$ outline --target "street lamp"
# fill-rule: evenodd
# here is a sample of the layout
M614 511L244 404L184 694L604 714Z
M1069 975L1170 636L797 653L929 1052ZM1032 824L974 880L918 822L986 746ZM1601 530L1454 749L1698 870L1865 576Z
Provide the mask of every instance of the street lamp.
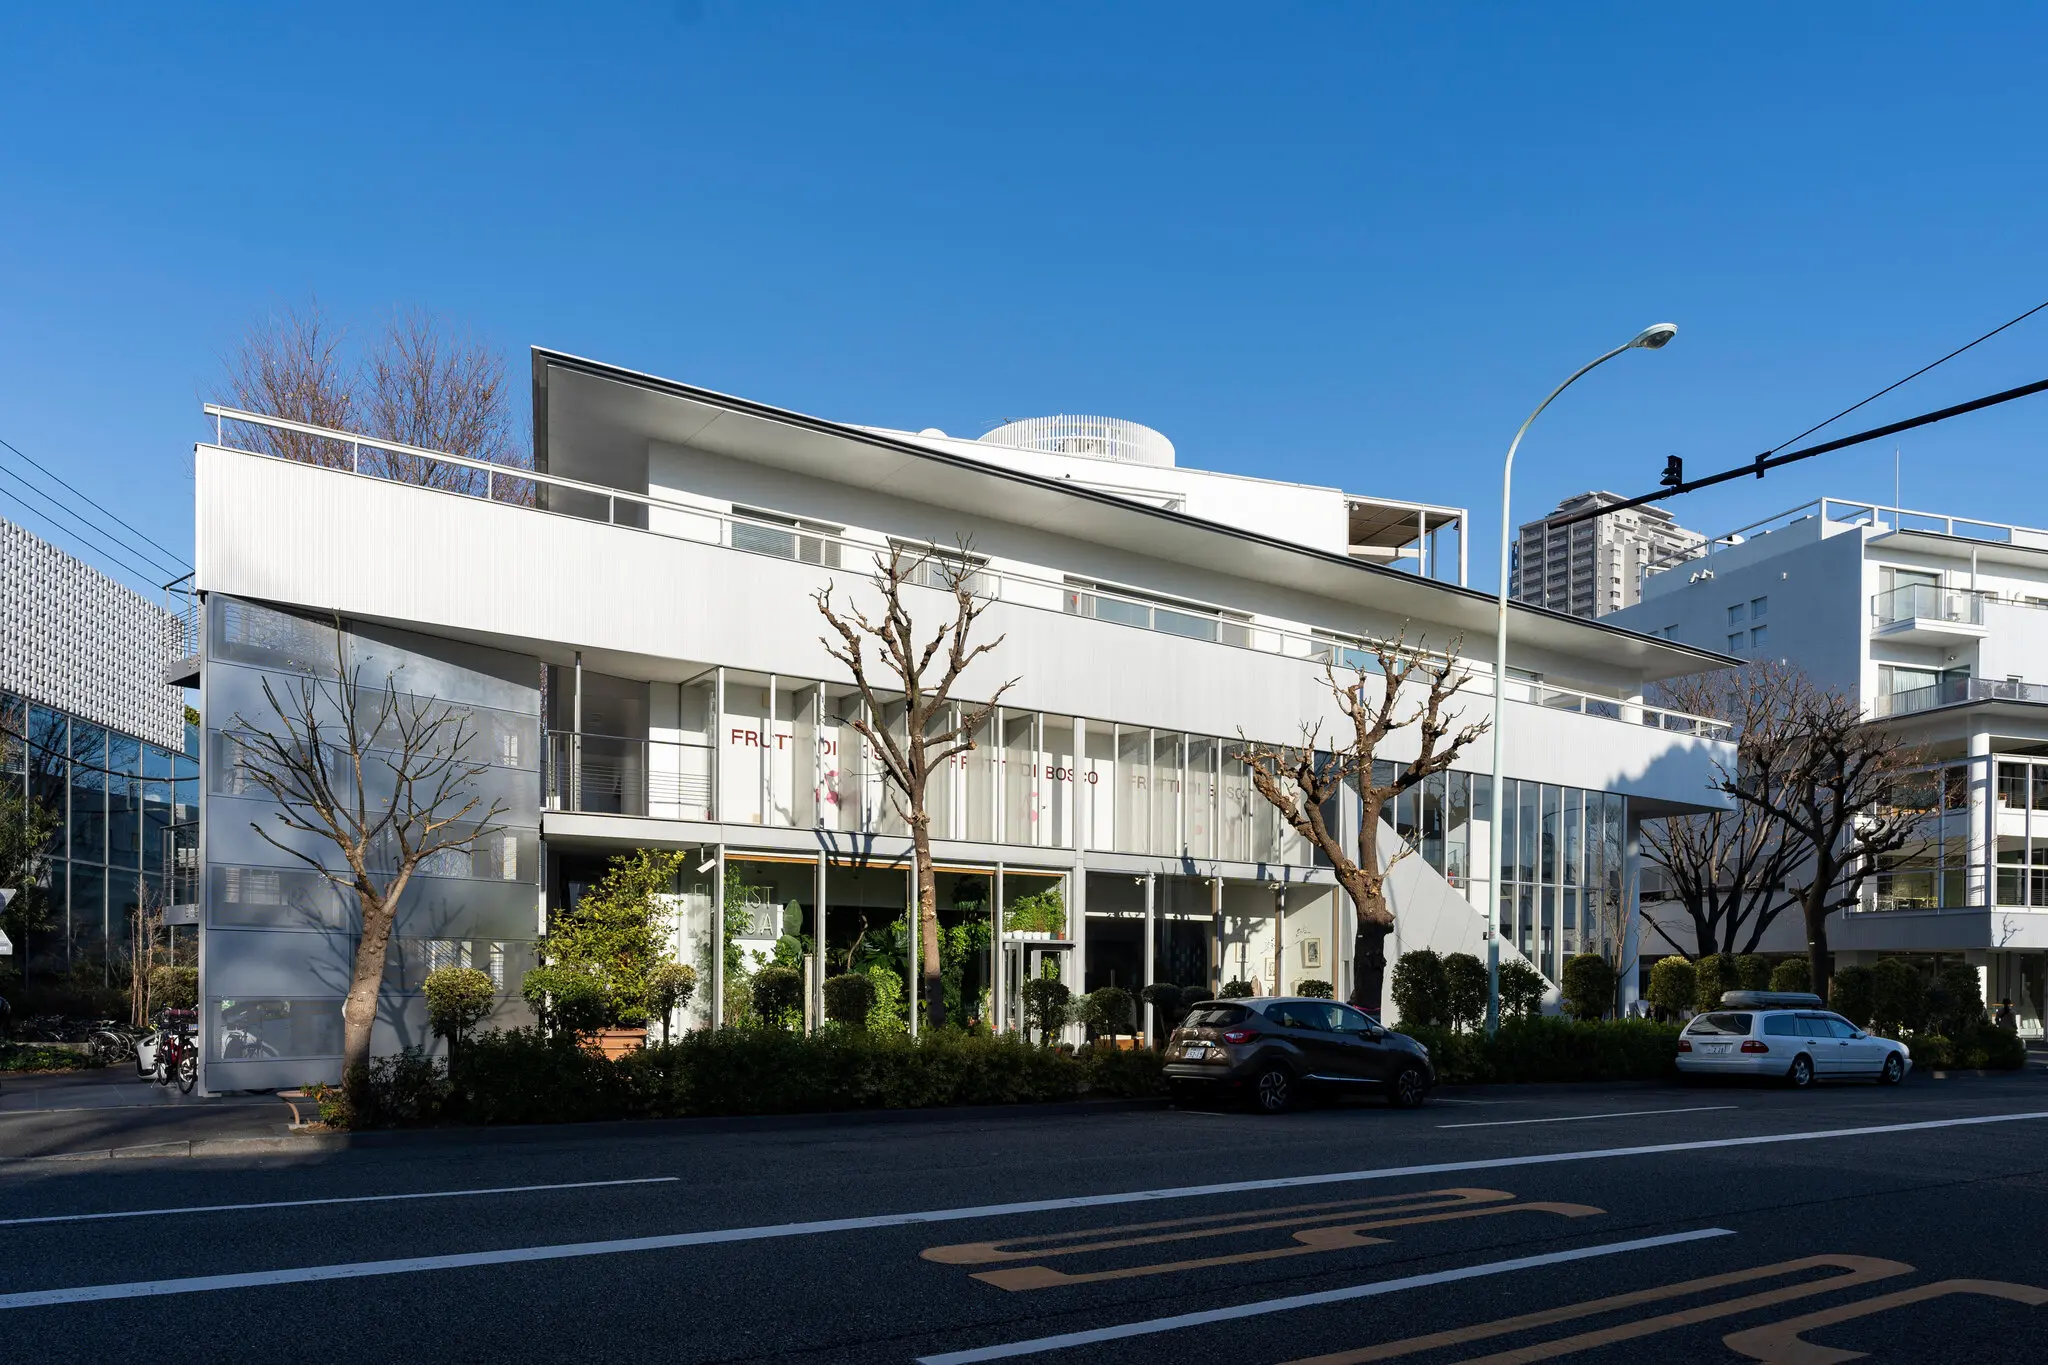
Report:
M1500 905L1506 867L1503 828L1503 745L1511 526L1510 499L1513 462L1521 440L1538 416L1569 386L1601 364L1630 349L1658 350L1668 344L1678 332L1675 323L1658 323L1581 367L1553 390L1522 424L1509 447L1504 465L1492 715L1491 826L1493 880L1489 889L1488 992L1486 1027L1489 1038L1497 1032L1499 1017L1499 938L1501 931Z

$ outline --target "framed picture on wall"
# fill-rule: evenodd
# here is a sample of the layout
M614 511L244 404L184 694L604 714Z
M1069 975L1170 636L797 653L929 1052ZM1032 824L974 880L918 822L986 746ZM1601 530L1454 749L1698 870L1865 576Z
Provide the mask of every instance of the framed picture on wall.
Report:
M1308 969L1320 969L1322 965L1322 946L1320 938L1303 938L1300 944L1303 968Z

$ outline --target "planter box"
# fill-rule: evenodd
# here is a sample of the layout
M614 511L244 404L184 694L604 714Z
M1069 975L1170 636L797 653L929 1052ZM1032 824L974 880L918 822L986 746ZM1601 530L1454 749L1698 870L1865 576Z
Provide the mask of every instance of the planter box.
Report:
M645 1027L600 1030L590 1037L586 1045L608 1059L615 1060L631 1052L646 1047L647 1031Z

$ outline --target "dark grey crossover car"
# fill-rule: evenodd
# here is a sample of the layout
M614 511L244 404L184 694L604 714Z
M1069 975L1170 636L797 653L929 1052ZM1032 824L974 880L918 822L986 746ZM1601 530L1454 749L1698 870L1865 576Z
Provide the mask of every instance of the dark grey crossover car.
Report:
M1359 1009L1327 1000L1291 997L1207 1001L1194 1007L1167 1040L1164 1072L1176 1099L1219 1094L1237 1095L1262 1112L1281 1113L1309 1091L1325 1094L1378 1093L1402 1108L1420 1105L1437 1078L1427 1049L1413 1039L1388 1029Z

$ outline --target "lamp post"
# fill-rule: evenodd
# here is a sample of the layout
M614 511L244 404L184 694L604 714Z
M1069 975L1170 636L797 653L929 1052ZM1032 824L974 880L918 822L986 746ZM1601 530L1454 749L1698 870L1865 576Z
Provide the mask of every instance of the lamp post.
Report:
M1490 812L1491 859L1493 872L1489 906L1487 1036L1496 1034L1499 1020L1499 971L1501 920L1500 908L1506 867L1503 831L1503 744L1506 667L1511 518L1510 503L1513 462L1521 440L1538 416L1569 386L1601 364L1631 349L1658 350L1670 342L1678 332L1674 323L1659 323L1643 330L1626 343L1606 352L1577 370L1547 396L1522 423L1508 449L1503 471L1502 514L1491 730L1492 748Z

